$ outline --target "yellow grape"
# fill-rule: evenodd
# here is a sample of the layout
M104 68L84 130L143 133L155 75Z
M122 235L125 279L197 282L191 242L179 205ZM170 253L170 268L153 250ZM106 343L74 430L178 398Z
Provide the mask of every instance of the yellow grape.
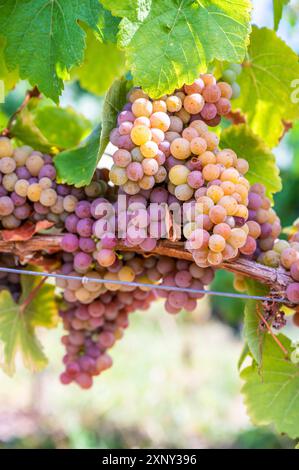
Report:
M154 142L159 145L165 139L165 135L164 133L161 129L151 128L152 139L153 141Z
M17 194L22 197L26 197L27 195L28 190L29 186L29 182L28 181L24 179L21 179L17 181L15 185L14 190L16 193Z
M156 156L158 152L158 144L153 141L149 141L147 142L146 142L140 146L140 150L143 156L147 158L152 158Z
M137 145L141 145L151 140L152 137L151 132L149 128L143 125L137 125L132 128L130 135L133 142Z
M170 95L172 96L167 97L166 102L167 110L172 113L177 112L182 108L182 103L181 98L175 95Z
M156 112L152 114L150 118L151 126L152 127L160 129L164 132L165 132L169 129L170 125L170 120L169 115L163 112Z
M222 252L225 247L226 243L225 238L218 234L214 234L210 236L209 241L209 249L213 251L214 252L218 253Z
M135 277L135 273L133 269L131 267L127 266L123 266L118 272L118 279L121 281L130 282L134 281Z
M245 159L239 158L238 158L235 166L239 173L243 175L247 173L249 169L249 165L247 161Z
M208 255L208 256L207 260L210 265L215 266L216 266L222 263L223 259L223 257L221 253L218 253L210 251Z
M109 173L109 178L112 183L117 186L120 186L126 183L128 179L125 168L119 167L115 165L113 165Z
M212 164L208 164L203 168L202 173L203 176L206 181L212 181L217 179L220 175L220 169L218 165Z
M233 183L237 184L239 181L240 176L238 171L234 168L230 168L224 170L221 175L221 181L230 181Z
M133 114L137 117L145 116L149 118L152 113L153 109L152 102L145 98L137 98L132 105L132 110Z
M224 196L224 192L222 188L220 186L216 185L211 185L211 186L207 188L207 196L209 197L216 203Z
M196 155L200 155L204 153L207 149L207 143L205 139L201 137L196 137L191 140L190 145L192 153ZM192 129L194 128L190 128L190 131L194 130Z
M57 194L54 189L50 188L49 188L41 191L40 200L41 204L42 204L47 207L49 207L55 204L57 199Z
M40 185L37 183L32 183L34 184L30 184L27 191L27 196L30 201L34 202L38 202L40 199L42 189Z
M156 100L152 102L153 108L153 112L162 112L166 113L167 111L167 109L166 102L162 100Z
M9 138L5 137L0 137L0 158L7 157L11 157L13 154L13 147L11 142Z
M248 211L247 207L241 204L238 204L236 212L235 211L234 216L240 217L245 219L246 221L248 217Z
M230 181L223 181L220 186L222 189L224 193L224 195L231 195L235 192L235 188L236 188L235 184Z
M187 184L183 184L176 186L174 194L177 198L178 199L182 201L186 201L190 199L193 195L193 189Z
M176 186L181 185L179 184L184 184L187 182L187 178L190 172L190 170L184 165L175 165L170 169L169 174L169 178L171 182L172 183Z
M184 160L188 158L191 154L191 150L189 141L183 138L177 138L172 141L170 146L171 154L176 158L180 160Z
M238 204L236 200L231 196L224 196L224 197L220 199L219 204L223 207L224 207L226 211L228 216L230 216L235 215L237 208Z
M206 151L199 156L199 160L203 166L207 165L208 164L212 164L216 163L216 156L213 152L209 151Z
M228 241L233 248L239 248L243 247L246 242L247 236L247 235L244 230L243 230L240 228L233 228L231 232L231 234L228 240Z

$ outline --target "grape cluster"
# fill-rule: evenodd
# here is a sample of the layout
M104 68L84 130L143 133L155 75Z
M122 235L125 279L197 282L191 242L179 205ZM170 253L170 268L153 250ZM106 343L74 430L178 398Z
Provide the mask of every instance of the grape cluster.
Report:
M140 88L133 88L128 95L128 102L118 117L117 121L118 127L112 130L109 141L119 149L112 155L114 164L110 171L110 180L116 185L121 187L129 195L137 194L142 189L147 190L165 181L167 177L167 172L165 165L169 157L180 160L184 160L191 156L193 150L197 150L199 142L190 147L192 136L192 132L188 126L193 121L198 120L211 126L218 125L222 116L227 114L230 110L230 98L232 94L232 88L224 82L218 83L213 75L204 74L193 83L176 90L174 94L164 96L157 100L151 100L147 94ZM214 146L215 138L214 134L209 133L206 125L206 149ZM197 131L193 128L193 138L198 137ZM190 179L191 183L197 175L192 175Z
M195 191L193 208L184 226L184 235L187 239L186 247L191 252L196 263L201 267L216 266L227 260L232 259L238 256L239 250L250 254L256 249L249 236L249 228L246 222L248 218L248 194L250 186L248 181L244 176L248 170L248 164L246 160L238 158L236 154L231 149L217 150L213 151L204 152L198 159L201 169L196 171L202 175L203 185Z
M266 196L266 191L264 186L259 183L253 184L250 189L248 206L249 212L248 222L247 223L250 228L250 232L257 240L257 249L255 253L256 258L264 252L272 249L275 241L279 236L281 232L281 227L280 220L275 211L271 206L271 201Z
M62 337L62 342L65 347L66 353L63 359L65 370L60 377L62 384L77 383L82 389L89 389L92 385L94 376L98 376L112 365L112 360L107 351L114 345L116 341L122 338L124 329L128 326L128 315L137 309L146 310L155 297L153 292L146 292L136 288L129 292L117 290L107 290L87 305L77 302L67 304L67 310L59 311L68 334Z
M232 91L231 99L235 99L239 97L240 95L240 87L237 82L237 79L240 74L242 70L242 66L239 64L233 63L229 63L224 69L222 73L222 79L226 82L230 84Z
M28 146L19 147L14 149L10 140L5 137L0 137L0 219L2 227L6 229L17 229L25 220L37 221L47 219L59 227L63 227L65 218L74 211L78 201L90 197L96 197L104 193L107 189L107 184L101 180L99 174L95 174L94 180L87 187L79 189L71 186L56 183L56 171L51 157L34 150Z
M203 298L204 294L202 293L198 293L188 292L188 289L201 290L213 281L214 275L214 270L211 268L200 268L196 263L184 260L177 260L167 257L160 257L155 267L155 277L158 278L162 276L161 286L174 287L174 290L165 290L157 289L157 295L160 297L165 298L165 308L168 313L174 314L178 313L183 309L189 312L193 311L197 305L197 300ZM176 291L175 287L186 289L185 291Z
M146 259L133 253L125 252L120 254L111 267L103 268L98 263L80 279L57 279L57 286L61 288L68 308L60 312L65 328L69 333L61 339L66 349L66 353L64 357L65 371L61 376L61 382L65 385L74 381L83 388L89 388L92 384L92 378L111 366L112 362L106 350L112 347L116 340L121 338L124 330L128 325L128 314L138 309L145 310L149 308L151 301L156 298L155 293L147 288L138 288L125 284L115 284L110 282L116 280L124 282L130 282L134 281L146 284L151 284L158 281L161 276L156 280L152 273L154 266L157 261L154 256ZM74 275L78 276L83 270L76 265L76 255L65 254L62 269L62 274ZM97 283L98 279L104 279L106 283ZM87 281L88 277L96 281Z

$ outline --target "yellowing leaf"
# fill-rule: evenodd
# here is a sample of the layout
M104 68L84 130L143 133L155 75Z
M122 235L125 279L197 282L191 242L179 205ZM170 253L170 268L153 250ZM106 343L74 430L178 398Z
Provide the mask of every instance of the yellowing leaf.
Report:
M42 370L47 364L47 359L44 354L43 349L35 333L35 327L53 328L57 325L58 317L58 309L55 300L55 286L45 283L40 285L42 278L25 275L21 275L21 286L22 292L18 303L16 303L7 289L0 292L0 341L3 345L3 357L0 364L4 371L10 375L14 375L16 357L18 353L22 356L24 364L30 371L35 372ZM31 300L26 305L25 301ZM32 294L32 298L28 297Z
M48 283L44 283L25 310L26 318L33 327L37 327L52 328L56 326L58 322L58 311L55 299L55 286ZM27 298L31 291L37 287L41 281L42 277L31 276L27 275L22 275L21 278L22 293L19 304L21 303Z
M21 312L19 305L15 303L11 295L8 291L4 290L0 292L0 339L3 344L3 360L1 365L4 371L9 375L13 375L15 371L15 363L17 352L21 354L24 364L30 371L35 372L42 370L47 364L47 359L42 350L42 347L34 332L34 328L28 320L26 316L26 312Z

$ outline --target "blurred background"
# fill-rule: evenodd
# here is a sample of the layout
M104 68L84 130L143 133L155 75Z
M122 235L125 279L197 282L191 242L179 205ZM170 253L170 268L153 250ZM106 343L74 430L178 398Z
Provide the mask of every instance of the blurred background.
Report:
M98 378L90 391L82 391L74 385L63 387L57 379L62 369L61 362L63 351L60 341L63 332L60 328L40 333L50 365L44 372L33 377L20 365L17 374L12 379L0 372L0 448L263 448L294 448L294 443L287 438L279 436L269 427L257 429L249 422L240 392L241 384L236 366L242 347L242 301L222 298L203 299L195 313L174 317L164 313L163 302L157 302L148 312L134 313L131 317L131 324L124 337L111 352L114 360L114 367ZM276 196L276 207L284 226L288 226L299 214L298 186L299 182L299 125L295 125L275 151L281 170L284 191ZM61 106L71 106L83 114L94 124L100 120L103 98L90 94L74 82L67 84L61 100ZM299 1L291 1L286 9L278 31L279 35L298 52L298 29L295 25L299 9ZM28 84L22 82L8 97L0 109L0 126L5 125L7 118L23 100ZM259 0L254 2L253 22L259 25L272 27L272 0ZM233 290L231 273L218 272L212 288L229 292Z

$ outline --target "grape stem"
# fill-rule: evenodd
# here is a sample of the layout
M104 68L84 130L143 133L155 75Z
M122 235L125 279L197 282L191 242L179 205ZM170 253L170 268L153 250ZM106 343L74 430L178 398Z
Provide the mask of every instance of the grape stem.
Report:
M277 269L265 266L244 258L240 258L235 260L223 262L219 268L254 279L264 284L268 285L274 290L284 293L289 283L293 282L290 274L281 267ZM30 258L37 252L41 251L47 254L53 254L61 251L61 247L62 235L36 235L29 240L25 241L6 241L0 240L0 252L11 253L19 257L21 263L30 262ZM185 250L183 242L177 242L166 240L160 240L152 252L144 252L139 246L133 247L127 247L120 243L117 245L117 249L123 251L132 251L141 254L146 257L153 255L167 256L178 259L183 259L193 261L192 254Z
M256 310L257 314L260 319L265 325L268 331L276 343L283 353L286 359L288 358L289 354L287 350L286 349L275 335L272 330L270 325L269 325L267 321L264 317L259 308L259 306L257 303Z
M23 313L28 306L36 296L36 295L41 288L45 282L47 278L45 277L43 277L40 282L36 285L34 289L31 290L28 296L23 302L20 306L20 312Z
M12 137L11 132L12 127L16 119L18 114L26 107L31 99L35 97L40 98L41 94L37 87L35 87L31 90L28 90L23 101L13 114L11 116L8 121L6 128L1 132L1 136L10 137Z

